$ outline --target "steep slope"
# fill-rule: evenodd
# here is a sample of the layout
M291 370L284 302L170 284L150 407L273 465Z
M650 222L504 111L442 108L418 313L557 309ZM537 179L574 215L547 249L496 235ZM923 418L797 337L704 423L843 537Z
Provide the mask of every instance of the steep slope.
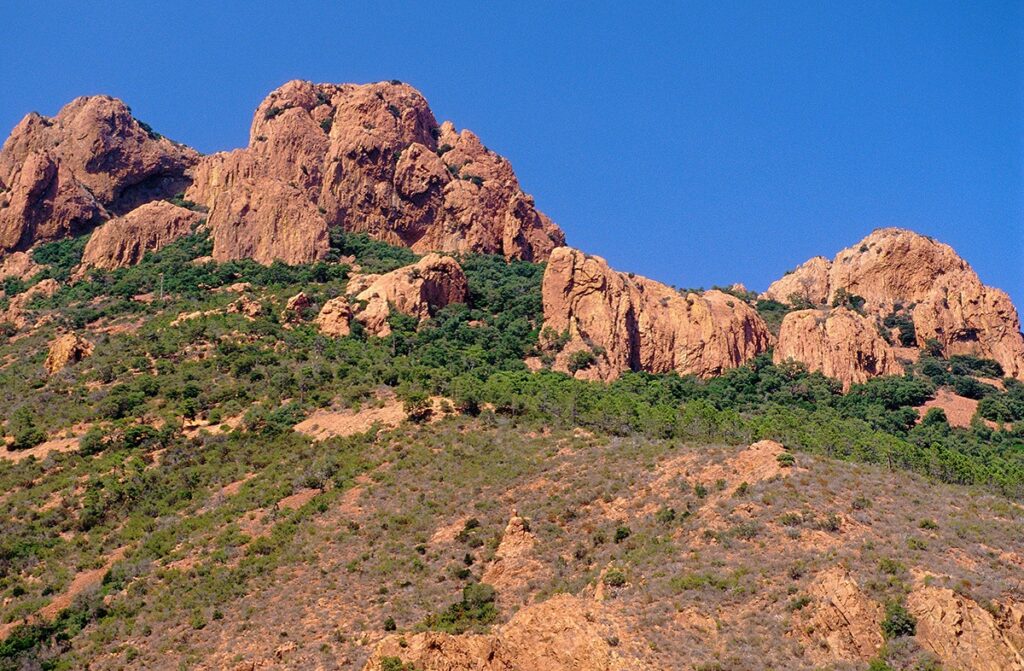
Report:
M764 322L752 308L736 297L715 290L684 295L667 286L645 278L612 271L602 258L564 247L555 250L549 259L543 282L544 328L549 348L553 341L567 338L555 355L555 369L569 370L584 378L609 380L626 371L645 371L655 373L674 371L708 377L736 367L769 348L771 337Z
M82 233L100 221L122 214L145 202L170 197L182 191L190 183L187 174L199 159L197 152L160 136L134 118L129 108L120 101L106 96L76 98L52 118L33 113L26 116L14 129L0 151L0 253L26 249L36 243Z
M973 355L996 360L1009 376L1024 380L1024 341L1017 312L1005 291L983 285L973 269L949 246L922 235L902 229L884 228L873 232L857 244L843 250L830 262L818 256L771 285L762 296L783 302L792 302L794 297L815 304L863 301L863 310L880 321L891 315L904 316L913 322L915 344L920 347L934 340L946 355Z

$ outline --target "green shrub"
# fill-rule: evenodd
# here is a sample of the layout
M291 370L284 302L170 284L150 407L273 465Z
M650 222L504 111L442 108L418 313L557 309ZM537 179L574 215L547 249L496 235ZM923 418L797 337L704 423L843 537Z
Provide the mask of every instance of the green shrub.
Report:
M907 636L913 636L916 630L916 620L906 609L903 605L897 602L890 602L886 605L885 612L885 617L881 624L881 628L884 636L887 640Z

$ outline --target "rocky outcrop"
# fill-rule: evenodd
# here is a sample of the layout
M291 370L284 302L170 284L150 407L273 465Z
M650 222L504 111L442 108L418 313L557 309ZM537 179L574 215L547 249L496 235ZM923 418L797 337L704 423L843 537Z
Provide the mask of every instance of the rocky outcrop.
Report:
M48 354L44 362L44 369L48 375L53 375L66 367L92 355L94 349L94 345L76 333L68 333L57 338L50 344Z
M1024 671L1024 658L1019 643L1023 632L1018 629L1019 621L999 619L971 599L960 595L950 589L926 586L915 590L907 597L907 608L917 619L916 638L923 647L936 655L946 668L976 671Z
M324 304L314 321L322 334L332 337L345 337L351 334L350 321L353 313L347 296L339 296L328 301Z
M617 640L618 624L599 604L587 603L571 595L561 594L541 603L528 606L517 612L508 623L489 635L467 634L455 636L436 632L426 632L402 636L389 636L380 642L364 667L364 671L383 671L385 659L392 658L411 664L419 671L562 671L569 669L576 671L640 671L653 668L642 660L623 654L608 641Z
M808 303L812 305L820 305L827 302L829 295L829 271L831 267L831 262L823 257L814 257L770 285L766 291L761 295L762 298L790 304Z
M324 335L340 336L349 335L349 318L353 317L363 325L369 334L384 338L391 333L389 319L392 309L423 321L434 315L437 310L450 304L467 302L468 286L463 270L453 258L436 254L429 254L417 262L382 275L361 275L352 277L347 288L347 294L355 304L355 310L351 307L349 297L339 297L327 302L315 320Z
M0 280L11 278L18 278L27 280L42 268L35 263L27 252L14 252L4 257L0 262Z
M0 323L10 324L17 329L25 328L30 323L30 312L27 307L34 299L39 298L52 297L59 289L59 285L55 280L47 278L30 287L25 291L11 298L6 310L0 312Z
M420 251L471 251L502 254L510 258L541 260L564 241L564 236L521 189L508 162L482 145L478 138L468 131L457 132L449 122L439 127L422 95L410 86L396 82L361 85L339 85L292 81L271 93L255 111L248 148L206 157L198 167L188 198L211 207L209 221L214 237L214 257L220 260L253 257L262 262L278 259L307 263L326 254L326 229L337 226ZM286 230L300 240L286 238Z
M567 333L568 341L555 356L555 369L573 370L578 377L609 380L628 370L658 373L674 371L708 377L740 365L769 348L771 337L765 323L751 307L736 297L716 290L683 295L670 287L645 278L611 270L604 259L564 247L555 250L549 259L543 281L544 330L549 348L552 338L560 339ZM589 350L592 362L580 368L583 358L574 353Z
M918 347L933 339L940 344L947 355L968 354L997 360L1009 376L1024 380L1024 337L1021 333L1018 313L1004 291L983 285L977 274L951 247L926 236L896 228L875 230L859 243L840 252L831 263L823 259L813 259L770 286L763 296L786 302L795 294L817 304L824 294L828 303L853 295L863 299L865 313L880 319L894 312L901 312L913 319ZM827 282L823 288L822 277L827 270Z
M893 349L880 335L873 319L861 315L847 308L840 307L829 310L810 309L787 313L782 323L773 356L776 364L791 360L804 363L810 371L819 371L826 376L840 380L845 392L852 384L861 383L874 376L902 374L903 370Z
M513 593L523 588L543 571L543 565L531 555L537 541L526 519L513 512L503 534L493 559L485 570L481 578L482 582L492 585L503 599L503 603L510 601Z
M819 664L831 664L837 661L865 661L876 657L883 644L881 629L883 609L880 603L869 598L843 568L836 567L827 570L816 576L807 593L813 600L800 619L803 635L809 639L808 654L812 660Z
M189 182L187 173L200 157L197 152L160 136L132 117L130 109L120 101L106 96L78 97L51 118L34 113L27 115L14 129L0 151L0 253L27 249L36 242L52 240L86 231L99 222L125 213L146 202L171 196L184 190Z
M125 215L108 221L93 232L83 252L82 268L113 269L133 265L141 261L147 252L156 251L191 232L201 219L201 214L165 201L153 201L137 208Z

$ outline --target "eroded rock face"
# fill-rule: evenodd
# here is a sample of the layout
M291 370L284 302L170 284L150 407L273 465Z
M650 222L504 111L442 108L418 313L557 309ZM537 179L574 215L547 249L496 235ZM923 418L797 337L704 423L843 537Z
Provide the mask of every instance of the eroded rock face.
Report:
M48 354L44 362L44 369L48 375L53 375L66 367L92 355L94 349L94 345L76 333L68 333L57 338L50 345Z
M568 371L576 351L590 350L597 361L575 373L578 377L609 380L628 370L660 373L672 371L709 377L738 366L769 348L771 337L765 324L752 308L734 296L715 290L683 296L670 287L648 279L611 270L604 259L565 247L554 250L549 260L543 282L545 329L548 334L568 333L569 341L556 356L555 369Z
M0 323L9 323L17 329L21 329L29 325L30 317L30 311L26 308L32 300L38 297L51 297L59 290L59 284L54 280L49 278L41 281L19 294L11 298L5 311L0 312Z
M153 201L137 208L125 215L108 221L94 231L85 247L82 259L82 267L89 268L113 269L133 265L141 261L147 252L156 251L179 238L189 234L201 219L201 214L165 201Z
M508 623L488 635L467 634L455 636L433 632L387 637L377 647L364 667L364 671L381 671L383 660L390 657L412 664L420 671L563 671L567 669L582 671L643 670L653 668L641 660L620 654L608 641L616 626L599 605L585 602L571 595L561 594L541 603L528 606L517 612Z
M869 598L843 568L836 567L826 570L815 578L807 592L814 600L801 619L804 635L811 639L807 654L818 664L828 664L839 660L848 661L862 661L876 657L883 644L881 629L883 610L881 604Z
M270 94L255 112L248 148L203 158L187 197L210 207L210 223L215 239L214 256L219 259L252 257L252 247L237 242L253 236L247 229L265 230L280 218L260 214L267 204L252 203L254 193L272 192L278 208L291 212L289 226L303 230L302 239L317 241L289 252L288 241L266 236L258 260L288 257L308 262L326 254L326 236L320 245L321 231L337 226L419 251L471 251L502 254L510 258L541 260L565 240L561 231L534 207L532 198L523 193L508 162L487 149L468 131L457 132L450 124L438 125L421 93L406 84L385 82L363 85L339 85L291 81ZM219 234L225 226L234 229L229 235Z
M854 383L861 383L874 376L902 374L903 370L892 347L879 334L874 319L863 316L847 308L840 307L829 310L804 310L788 313L782 323L773 356L775 363L791 360L803 363L812 371L819 371L826 376L840 380L845 391Z
M790 295L806 296L811 302L833 302L842 292L862 297L867 314L881 319L895 311L909 315L914 323L918 347L933 339L942 345L947 355L970 354L999 361L1008 376L1024 379L1024 341L1017 312L1006 293L983 284L973 269L947 245L907 230L888 228L876 230L856 245L841 251L831 263L823 259L813 259L771 286L763 296L790 303ZM826 271L827 281L824 286L821 279Z
M42 268L35 263L27 252L15 252L5 256L0 262L0 280L12 278L28 279Z
M825 304L829 296L829 273L832 263L824 257L814 257L770 285L766 291L762 294L762 298L790 304L805 302L815 305Z
M1015 624L1012 618L998 620L988 611L972 600L949 589L933 587L922 587L913 591L907 598L907 609L917 618L916 637L919 643L938 657L946 668L980 671L1021 671L1024 667L1024 658L1017 642L1021 637L1021 631L1014 631Z
M14 129L0 151L0 253L26 249L37 242L53 240L86 231L100 221L123 214L148 201L169 197L184 190L189 182L187 173L200 157L197 152L157 135L134 119L128 107L118 100L105 96L78 97L51 118L34 113L27 115Z

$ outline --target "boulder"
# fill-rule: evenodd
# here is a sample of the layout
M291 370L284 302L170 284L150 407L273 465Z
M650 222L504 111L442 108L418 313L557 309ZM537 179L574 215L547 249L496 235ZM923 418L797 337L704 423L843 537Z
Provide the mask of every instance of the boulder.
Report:
M324 304L314 321L321 333L331 337L345 337L351 334L350 323L352 312L347 296L339 296L328 301Z
M710 377L740 365L769 348L771 337L766 325L753 308L740 299L720 291L682 294L670 287L646 278L613 271L604 259L563 246L552 252L542 282L545 339L568 337L568 341L555 356L555 369L564 371L574 369L575 376L591 379L612 380L624 371L670 372ZM579 351L589 352L594 362L579 369Z
M98 227L90 237L83 252L82 268L113 269L137 264L149 251L158 251L170 243L192 232L201 219L201 214L165 201L153 201L137 208L125 215L111 220Z
M44 369L48 375L53 375L66 367L92 355L94 349L94 345L76 333L68 333L57 338L50 344L48 354L44 362Z
M148 201L166 198L184 190L189 182L187 174L200 157L197 152L160 136L133 117L129 108L122 102L106 95L76 98L52 118L33 113L26 116L14 129L0 151L0 253L27 249L37 242L54 240L86 231L101 221L123 214Z
M773 356L776 363L792 360L805 364L810 371L819 371L826 376L842 381L844 392L853 384L864 382L871 377L902 374L903 370L897 359L895 351L880 335L874 319L859 314L845 307L828 310L813 309L790 312L783 319Z
M6 310L0 312L0 323L9 323L17 329L21 329L29 325L30 315L27 306L32 300L38 297L52 297L59 289L59 284L54 280L49 278L43 280L32 286L25 291L11 298Z

